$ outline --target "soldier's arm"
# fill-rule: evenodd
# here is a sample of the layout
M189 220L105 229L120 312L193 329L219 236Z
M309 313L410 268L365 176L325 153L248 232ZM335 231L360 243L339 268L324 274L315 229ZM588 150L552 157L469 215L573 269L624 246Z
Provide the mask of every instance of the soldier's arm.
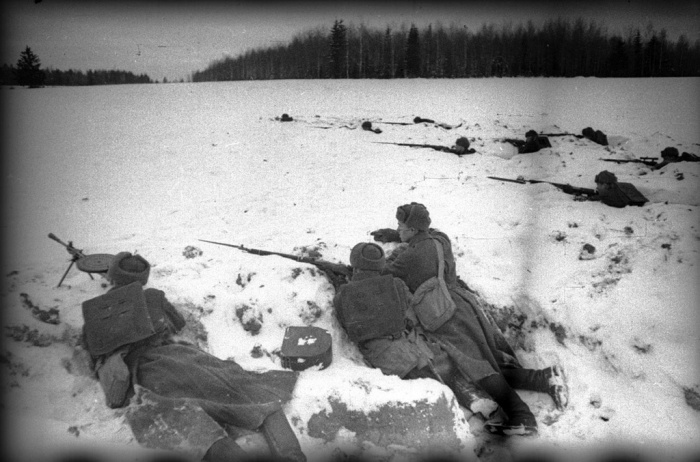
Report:
M382 274L391 274L396 277L401 279L405 282L408 275L413 265L413 252L409 251L407 246L402 249L403 250L395 249L396 254L395 258L393 253L389 259L388 257L385 268L382 270Z
M165 314L175 330L176 331L172 333L177 333L185 327L186 323L184 316L171 304L167 297L163 296L163 302L162 306Z

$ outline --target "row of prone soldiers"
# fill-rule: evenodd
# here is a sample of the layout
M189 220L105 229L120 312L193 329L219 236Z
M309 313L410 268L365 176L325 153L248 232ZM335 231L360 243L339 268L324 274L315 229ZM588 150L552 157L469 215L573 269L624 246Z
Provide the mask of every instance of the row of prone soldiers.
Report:
M584 191L588 188L561 188L566 192L572 192L578 201L600 201L605 204L613 207L620 208L630 205L642 205L649 201L630 183L618 182L615 174L606 170L595 176L596 190L590 190L584 194L578 193L574 190ZM579 138L585 138L604 146L608 145L607 135L601 131L586 126L581 135L568 133L548 134L540 134L533 129L526 132L524 140L507 138L502 140L515 146L520 154L534 153L546 148L552 147L548 136L573 136ZM608 161L620 163L625 162L642 162L654 170L658 170L672 163L683 162L700 162L700 157L694 154L686 152L680 153L676 147L668 147L661 151L662 162L657 162L655 158L643 158L639 160L628 160L602 159ZM470 145L469 139L461 136L450 147L437 145L404 143L389 143L403 146L420 147L426 147L460 156L477 152ZM367 121L363 128L371 130L371 124Z
M356 342L368 365L404 379L432 378L450 387L460 405L470 409L480 396L493 402L485 429L501 435L531 435L538 432L535 416L514 389L524 389L548 394L560 410L567 405L568 393L561 365L536 370L523 367L501 331L473 293L466 289L458 278L450 240L444 233L430 227L432 221L424 204L412 203L397 207L398 228L382 228L371 233L377 243L402 242L387 259L381 245L374 242L358 243L351 251L352 280L339 287L333 301L337 317L351 340ZM299 371L275 370L262 373L247 372L234 361L219 359L177 336L185 326L185 318L169 301L162 290L142 287L148 283L150 263L141 256L122 251L113 257L106 275L112 286L107 293L83 303L83 341L110 408L127 407L126 417L138 441L144 446L181 451L186 447L188 456L209 461L234 461L247 457L235 439L242 429L262 432L273 456L295 461L307 460L282 408L291 399ZM171 435L196 435L185 444ZM180 428L169 433L164 422ZM118 310L103 309L108 305Z

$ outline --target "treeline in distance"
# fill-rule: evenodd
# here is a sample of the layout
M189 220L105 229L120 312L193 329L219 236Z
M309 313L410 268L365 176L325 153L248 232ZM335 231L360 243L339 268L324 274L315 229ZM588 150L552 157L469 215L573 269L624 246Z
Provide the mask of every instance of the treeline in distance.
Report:
M638 28L629 31L626 36L608 35L604 25L579 18L572 22L561 18L547 21L538 29L531 20L516 26L507 22L498 29L493 24L483 25L476 33L454 23L448 27L430 25L420 30L413 24L408 28L404 25L397 29L372 30L362 25L358 27L344 25L342 20L336 20L330 31L319 28L298 34L287 44L250 50L239 56L221 59L190 76L192 82L236 80L360 78L448 78L528 76L561 77L589 76L602 77L668 77L700 75L700 40L691 45L684 34L674 42L668 39L666 30L655 31L650 23L643 31Z
M73 70L63 71L49 68L41 70L44 74L43 85L50 86L76 86L99 85L126 84L149 83L154 83L147 74L136 75L128 71L114 70L88 70L87 73L77 70ZM21 85L17 78L14 66L3 64L0 68L0 83L3 85Z

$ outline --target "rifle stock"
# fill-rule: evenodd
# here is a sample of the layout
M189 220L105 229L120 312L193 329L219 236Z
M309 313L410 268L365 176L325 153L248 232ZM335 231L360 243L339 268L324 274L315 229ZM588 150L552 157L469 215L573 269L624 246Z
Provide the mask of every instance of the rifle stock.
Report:
M201 239L199 241L235 248L251 254L262 256L267 256L274 255L293 260L297 262L310 264L317 267L325 273L330 280L336 290L339 286L348 282L352 276L352 267L339 263L334 263L323 260L266 250L251 248L240 245L219 242Z
M556 183L542 180L522 179L524 178L513 179L490 176L488 178L496 180L516 183L521 184L531 183L530 184L544 183L552 185L563 191L565 193L570 194L577 195L581 194L589 196L593 196L597 195L597 191L593 189L589 188L576 187L568 184Z

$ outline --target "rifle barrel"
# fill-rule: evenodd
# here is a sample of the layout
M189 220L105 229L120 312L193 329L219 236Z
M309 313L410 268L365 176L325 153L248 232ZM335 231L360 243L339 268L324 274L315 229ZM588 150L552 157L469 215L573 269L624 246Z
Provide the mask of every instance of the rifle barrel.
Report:
M61 244L66 247L69 247L68 244L67 244L62 241L56 236L52 233L50 233L49 232L48 237L57 242Z
M490 176L488 176L488 178L501 181L512 182L520 184L525 184L525 183L534 181L534 180L514 179L505 178Z
M578 138L583 138L583 135L579 135L572 133L543 133L538 135L541 136L553 137L562 136L572 136Z
M373 142L376 144L389 144L401 146L416 147L432 147L432 145L420 144L408 143L388 142Z
M513 179L489 176L487 178L503 181L511 182L520 184L524 184L528 183L533 184L544 183L552 185L556 187L566 193L570 194L574 192L589 195L595 195L597 194L595 190L589 188L577 187L568 184L556 183L543 180L523 179Z
M279 252L269 251L258 249L249 248L244 246L201 239L198 239L199 241L206 242L218 245L226 246L236 248L245 252L261 256L267 256L274 255L279 256L290 259L300 262L308 262L313 260L309 258Z

